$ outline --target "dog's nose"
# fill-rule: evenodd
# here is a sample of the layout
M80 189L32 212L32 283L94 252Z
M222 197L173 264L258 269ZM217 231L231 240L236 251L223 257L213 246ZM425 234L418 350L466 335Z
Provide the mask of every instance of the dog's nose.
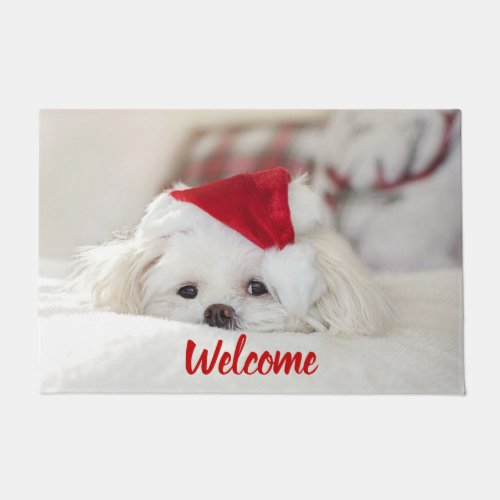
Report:
M223 304L212 304L205 310L204 315L204 320L209 326L230 329L233 322L234 313L234 309L230 306Z

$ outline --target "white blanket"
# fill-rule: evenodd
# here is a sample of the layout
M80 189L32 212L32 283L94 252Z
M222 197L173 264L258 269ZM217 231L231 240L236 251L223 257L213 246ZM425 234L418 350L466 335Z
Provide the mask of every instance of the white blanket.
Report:
M339 338L325 334L261 333L246 332L248 337L243 357L250 349L259 353L266 351L316 352L319 369L312 375L283 374L253 375L187 374L184 366L187 339L196 341L197 349L209 348L212 353L218 339L224 339L224 350L233 351L238 336L236 332L148 317L130 316L92 310L74 304L74 299L58 291L61 275L60 266L44 262L40 286L40 349L41 391L45 393L76 392L276 393L407 393L464 394L462 319L462 275L460 270L446 270L423 273L378 276L379 281L396 306L400 319L398 327L381 337Z

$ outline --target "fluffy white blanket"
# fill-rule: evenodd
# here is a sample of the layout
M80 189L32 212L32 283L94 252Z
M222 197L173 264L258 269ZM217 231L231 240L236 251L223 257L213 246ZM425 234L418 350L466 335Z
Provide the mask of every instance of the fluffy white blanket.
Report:
M238 336L235 332L147 317L130 316L92 310L75 305L73 300L59 291L61 271L59 266L48 266L45 261L40 284L40 349L41 391L45 393L75 392L278 393L415 393L464 394L462 320L462 276L460 270L446 270L423 273L379 276L379 281L396 306L400 317L399 327L381 337L340 338L324 334L262 333L247 332L248 338L244 353L252 350L258 353L265 351L316 352L319 369L311 376L291 374L248 375L186 374L185 357L187 339L195 340L198 349L207 348L213 351L218 339L224 339L224 350L233 350Z

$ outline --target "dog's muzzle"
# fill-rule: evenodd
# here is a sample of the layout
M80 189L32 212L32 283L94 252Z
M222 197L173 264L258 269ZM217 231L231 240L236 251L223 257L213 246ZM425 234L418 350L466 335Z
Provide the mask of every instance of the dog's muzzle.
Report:
M210 326L222 328L227 329L234 329L235 325L235 318L234 309L230 306L223 304L212 304L205 310L204 315L204 322Z

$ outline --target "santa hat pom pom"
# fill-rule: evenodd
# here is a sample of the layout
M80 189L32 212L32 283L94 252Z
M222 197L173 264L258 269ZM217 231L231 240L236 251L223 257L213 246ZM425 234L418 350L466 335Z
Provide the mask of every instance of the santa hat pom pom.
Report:
M285 247L283 250L271 249L267 251L263 261L264 280L271 286L272 292L276 294L283 305L291 314L301 318L305 318L310 307L326 291L326 283L315 265L315 249L306 242L300 242Z

